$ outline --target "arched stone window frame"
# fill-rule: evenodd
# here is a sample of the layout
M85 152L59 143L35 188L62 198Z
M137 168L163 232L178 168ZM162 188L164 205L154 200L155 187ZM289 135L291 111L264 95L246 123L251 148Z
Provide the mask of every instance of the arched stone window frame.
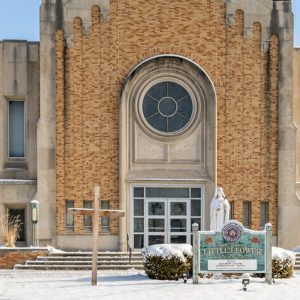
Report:
M127 77L122 88L119 100L119 180L120 184L119 193L119 198L120 208L128 212L126 217L121 220L119 236L120 240L120 249L125 250L127 245L127 235L130 231L130 184L137 181L130 176L130 172L134 164L132 160L131 148L133 144L132 138L133 134L132 124L134 117L139 122L140 128L150 136L160 142L166 140L174 142L179 141L192 133L202 121L203 138L206 142L203 151L203 158L204 164L201 168L199 179L194 181L205 185L206 196L205 215L209 217L209 205L214 193L216 187L217 173L217 145L216 141L217 135L217 95L212 81L203 68L193 61L182 56L167 54L152 57L143 61L132 70ZM153 80L165 80L169 78L173 80L178 80L186 85L195 96L195 102L197 106L194 117L186 128L172 135L166 135L154 131L142 121L139 106L143 93ZM209 229L209 218L206 218L205 227Z

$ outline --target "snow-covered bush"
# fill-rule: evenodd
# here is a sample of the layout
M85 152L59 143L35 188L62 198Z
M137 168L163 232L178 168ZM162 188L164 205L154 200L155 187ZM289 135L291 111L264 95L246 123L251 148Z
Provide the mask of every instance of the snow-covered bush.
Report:
M276 247L272 247L272 276L275 278L289 278L292 276L294 268L295 260L295 256L294 252L284 249ZM264 274L254 274L254 277L263 277L266 275Z
M188 273L192 271L192 249L191 245L185 244L160 244L147 247L143 252L144 262L144 268L146 273L151 279L170 280L177 280L182 277L184 273Z
M273 277L276 278L289 278L292 276L295 262L295 254L291 251L280 248L274 247L272 249L272 269Z

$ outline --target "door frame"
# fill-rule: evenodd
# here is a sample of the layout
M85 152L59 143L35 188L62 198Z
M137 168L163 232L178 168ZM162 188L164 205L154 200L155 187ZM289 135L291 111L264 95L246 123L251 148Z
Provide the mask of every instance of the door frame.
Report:
M24 210L24 221L23 225L24 235L24 241L16 241L16 245L18 242L18 244L27 245L28 238L27 231L27 225L28 227L27 220L27 208L26 206L12 205L6 205L6 212L8 215L9 217L10 213L10 210Z
M205 228L205 224L206 218L205 219L206 196L206 192L205 183L201 182L197 184L197 183L188 184L184 183L172 184L137 183L131 183L129 191L130 191L128 208L129 212L128 214L129 230L129 239L132 249L137 249L135 250L139 251L143 248L135 248L134 245L134 188L140 187L147 188L189 188L189 189L194 188L201 188L201 216L199 217L201 220L201 228ZM190 204L191 197L187 198L146 198L146 195L144 195L144 218L146 218L146 199L172 199L170 200L180 199L185 200L189 202L188 214L189 214L187 218L188 222L187 226L191 226L188 228L192 228L190 223L192 218L196 218L194 216L192 217L190 213L190 208L191 202ZM147 234L145 225L143 234L144 236L144 248L145 246L145 237ZM187 240L187 244L191 239L191 234Z

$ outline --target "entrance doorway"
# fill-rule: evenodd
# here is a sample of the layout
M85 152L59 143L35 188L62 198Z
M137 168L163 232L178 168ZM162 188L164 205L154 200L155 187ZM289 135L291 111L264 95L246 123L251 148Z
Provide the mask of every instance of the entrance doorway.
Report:
M149 245L167 243L190 243L190 238L191 232L190 227L190 217L188 213L190 211L189 202L187 199L146 199L146 208L147 206L146 215L146 227L145 236L146 244Z
M9 208L8 211L9 219L16 218L18 218L20 221L20 228L19 237L17 238L17 242L25 242L25 209L23 208Z
M147 187L133 187L133 240L134 248L138 249L155 244L172 243L191 243L192 227L192 223L198 223L200 229L203 223L202 211L203 201L203 187L192 188L186 187L181 188Z

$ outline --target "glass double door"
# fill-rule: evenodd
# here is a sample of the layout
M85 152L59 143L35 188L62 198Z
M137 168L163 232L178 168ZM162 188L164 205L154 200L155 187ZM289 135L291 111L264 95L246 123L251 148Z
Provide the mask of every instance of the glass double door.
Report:
M158 199L152 198L150 199L146 199L146 203L145 246L149 246L154 244L171 243L190 243L191 239L191 222L189 213L190 211L190 203L189 199Z

